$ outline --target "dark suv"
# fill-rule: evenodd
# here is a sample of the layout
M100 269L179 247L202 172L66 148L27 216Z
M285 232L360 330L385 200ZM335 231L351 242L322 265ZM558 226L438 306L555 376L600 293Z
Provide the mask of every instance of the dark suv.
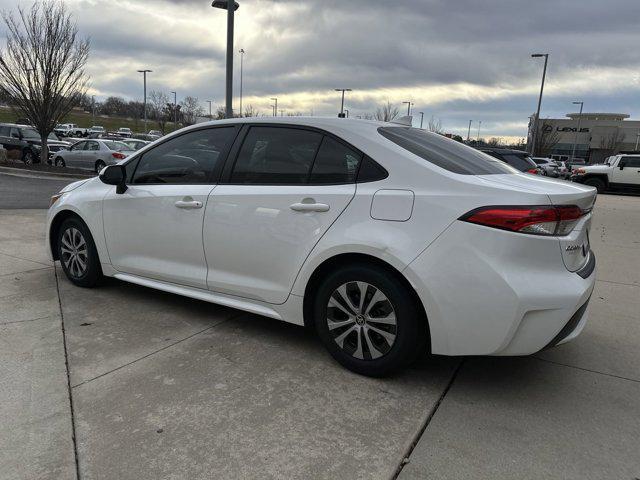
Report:
M0 124L0 144L7 152L7 157L16 160L22 160L25 164L40 163L41 139L39 134L33 127L15 124ZM60 141L54 133L49 135L47 142L50 157L56 152L69 146L69 143Z
M508 164L520 171L533 174L540 174L540 170L535 162L531 157L529 153L523 151L501 148L480 148L479 150Z

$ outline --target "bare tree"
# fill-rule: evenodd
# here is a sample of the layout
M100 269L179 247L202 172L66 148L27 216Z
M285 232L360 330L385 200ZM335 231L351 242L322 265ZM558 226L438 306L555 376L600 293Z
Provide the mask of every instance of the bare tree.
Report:
M167 106L169 103L169 96L163 92L155 91L150 91L148 98L148 107L151 118L155 120L163 134L165 133L165 129L168 116L167 113Z
M394 119L398 116L399 112L397 107L391 105L389 101L377 109L375 115L375 119L381 121L385 122L389 122Z
M441 120L436 118L432 115L428 122L427 126L427 130L431 132L440 134L443 132Z
M204 116L204 110L200 104L197 97L187 96L180 103L181 108L182 120L184 125L192 125L196 122L198 117Z
M17 17L10 13L3 12L2 16L7 28L7 38L5 47L0 50L0 88L9 99L11 105L29 118L41 137L41 147L40 158L46 161L48 157L47 137L67 113L78 103L87 90L88 80L84 70L89 54L89 39L79 39L77 26L76 26L62 1L39 0L28 11L19 6Z
M547 157L551 152L560 139L560 134L554 130L552 125L543 121L541 129L536 138L533 151L533 154L538 156Z
M492 147L496 147L500 146L502 142L500 138L495 137L491 137L487 142L488 145Z
M626 135L618 129L616 129L607 135L603 135L600 140L599 145L601 149L605 150L605 156L609 156L614 155L619 151L624 141Z
M249 105L249 106L244 108L243 116L246 117L256 117L260 115L259 111L255 109L253 105Z

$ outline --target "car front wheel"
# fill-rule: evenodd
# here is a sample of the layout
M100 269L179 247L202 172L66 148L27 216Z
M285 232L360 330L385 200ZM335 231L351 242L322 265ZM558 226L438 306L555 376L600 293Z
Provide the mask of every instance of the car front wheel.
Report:
M68 279L77 286L86 287L93 287L100 281L102 274L100 263L95 244L87 226L78 218L73 217L65 219L58 231L57 240L57 248L58 258L65 274Z
M26 150L23 154L22 161L27 165L31 165L34 163L35 157L33 153L29 150Z
M394 275L382 268L372 265L354 265L339 269L328 276L319 287L314 300L314 323L321 340L334 358L345 367L357 373L369 376L385 376L408 365L425 346L427 327L412 295L407 291L407 287Z
M95 165L95 172L98 173L106 166L105 162L101 160L98 160Z
M606 185L604 181L598 178L594 177L590 178L587 178L584 182L585 185L592 186L596 188L598 193L602 193L605 189Z
M67 165L62 157L56 157L55 162L55 166L61 167L65 167Z

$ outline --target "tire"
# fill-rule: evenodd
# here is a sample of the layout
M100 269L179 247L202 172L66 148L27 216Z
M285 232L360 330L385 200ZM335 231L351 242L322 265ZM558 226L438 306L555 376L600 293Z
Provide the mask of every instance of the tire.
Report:
M63 221L56 234L57 243L56 245L58 257L66 277L77 286L88 288L98 285L103 276L95 244L87 226L78 217L71 217Z
M313 323L321 340L334 359L348 369L359 374L376 377L388 375L405 367L415 360L426 340L427 327L413 297L400 280L386 270L374 265L354 264L330 273L319 286L313 302ZM364 291L364 303L359 303Z
M590 186L592 186L596 188L598 193L602 193L606 189L606 185L604 181L601 179L596 177L592 177L584 180L583 184Z
M58 167L66 167L66 164L63 158L61 157L56 157L55 162L55 166Z
M106 165L104 161L100 160L97 160L95 166L95 173L97 173L98 174Z
M25 150L23 153L22 157L22 161L27 165L33 165L35 162L35 156L31 150Z

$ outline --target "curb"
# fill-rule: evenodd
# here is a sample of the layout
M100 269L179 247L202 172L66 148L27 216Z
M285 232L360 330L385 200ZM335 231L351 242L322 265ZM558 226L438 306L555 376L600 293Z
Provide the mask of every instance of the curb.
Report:
M19 176L37 178L44 178L77 180L81 180L94 177L91 175L52 172L33 170L18 168L0 166L0 173L4 173Z

